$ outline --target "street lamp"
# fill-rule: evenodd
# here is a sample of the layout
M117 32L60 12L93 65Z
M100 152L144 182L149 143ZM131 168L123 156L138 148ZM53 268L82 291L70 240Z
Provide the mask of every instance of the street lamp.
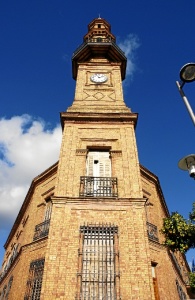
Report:
M181 96L188 111L192 120L194 125L195 125L195 116L193 111L189 103L187 98L182 89L185 83L189 83L190 82L195 81L195 63L188 63L183 66L180 71L180 76L181 82L176 81L177 86Z
M178 164L179 168L186 171L187 170L189 171L189 175L194 179L195 179L195 154L191 154L191 155L186 156L179 161Z
M188 63L183 66L180 71L180 76L181 82L176 81L177 86L179 90L180 94L189 113L194 125L195 125L195 116L193 111L189 103L187 98L184 93L182 89L185 83L187 83L195 81L195 63ZM183 170L188 170L189 172L190 178L191 176L194 180L195 178L195 154L190 154L192 155L188 155L181 159L178 163L179 168Z

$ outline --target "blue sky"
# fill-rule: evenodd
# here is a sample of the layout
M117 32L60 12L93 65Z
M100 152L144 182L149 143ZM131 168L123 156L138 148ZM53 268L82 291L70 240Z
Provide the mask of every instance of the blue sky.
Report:
M31 182L33 178L58 160L61 132L59 121L59 112L64 111L71 105L74 97L75 82L72 78L71 61L72 53L83 42L83 37L87 32L87 24L100 15L110 23L118 44L126 50L130 62L127 76L124 85L124 96L126 104L135 112L140 113L136 132L140 163L158 176L170 212L177 211L187 218L195 197L195 182L189 178L188 173L178 169L177 164L181 157L195 152L194 141L195 129L178 92L175 82L179 77L179 70L186 63L195 61L194 17L195 5L195 0L181 1L139 0L103 1L93 2L87 1L37 0L31 1L21 0L17 1L7 0L0 3L0 133L0 261L4 255L3 245ZM195 83L185 84L184 90L195 109ZM195 251L190 251L187 257L190 262Z

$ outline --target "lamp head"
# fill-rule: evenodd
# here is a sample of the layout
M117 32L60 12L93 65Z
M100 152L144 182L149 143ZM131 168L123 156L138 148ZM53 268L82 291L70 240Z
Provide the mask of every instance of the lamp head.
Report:
M191 82L195 80L195 63L189 63L185 64L181 69L180 72L180 79L184 82Z
M179 168L183 170L188 170L189 172L190 177L194 178L195 180L195 154L191 154L191 155L186 156L179 161L178 164Z

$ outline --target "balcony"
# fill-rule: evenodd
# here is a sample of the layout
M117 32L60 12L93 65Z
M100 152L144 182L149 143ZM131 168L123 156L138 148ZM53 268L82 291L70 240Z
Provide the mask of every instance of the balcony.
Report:
M13 264L15 260L19 255L21 251L21 248L19 243L14 249L11 255L8 260L8 261L3 270L1 274L0 275L0 284L1 282L6 274L7 274Z
M79 196L82 197L118 197L118 189L117 178L113 177L97 177L81 176L80 179L80 189Z
M182 276L182 271L180 266L178 262L176 257L172 251L169 252L174 262L176 268L179 274Z
M159 241L158 234L157 226L154 225L148 222L147 223L147 229L148 237L150 240L158 242Z
M189 285L189 274L187 269L182 265L180 267L180 265L174 253L170 250L169 253L174 263L174 265L177 271L178 272L185 283L187 285Z
M48 236L50 223L50 219L45 221L44 222L39 224L35 226L35 231L33 239L33 241L37 240L44 237Z

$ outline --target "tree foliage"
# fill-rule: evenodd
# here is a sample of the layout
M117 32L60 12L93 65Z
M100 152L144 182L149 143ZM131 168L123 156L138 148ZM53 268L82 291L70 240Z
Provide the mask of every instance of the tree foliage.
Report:
M164 235L165 236L165 240L164 244L169 247L172 251L178 250L183 253L184 253L191 248L195 248L195 203L193 203L193 207L192 211L189 215L189 220L184 219L184 217L177 212L172 213L170 217L164 219L163 222L163 227L161 231Z
M163 227L161 230L165 237L165 241L164 244L169 247L169 249L173 251L177 251L177 250L183 253L187 252L190 248L195 248L195 203L193 203L193 206L192 211L189 215L189 220L187 220L181 215L177 212L172 213L170 217L164 219L163 222ZM189 274L189 281L190 289L193 294L195 294L195 273L191 272Z
M190 289L193 294L195 294L195 273L190 272L189 275L189 281Z

